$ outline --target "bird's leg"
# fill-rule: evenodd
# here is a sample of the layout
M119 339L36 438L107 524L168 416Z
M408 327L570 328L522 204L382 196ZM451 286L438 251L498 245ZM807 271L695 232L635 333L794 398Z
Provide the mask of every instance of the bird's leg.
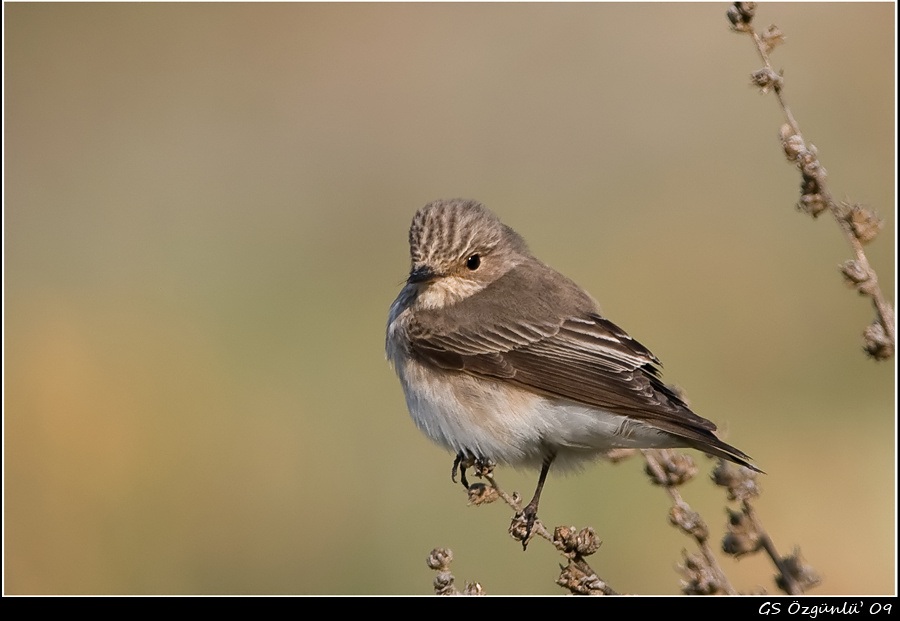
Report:
M474 459L465 455L461 450L456 456L453 465L451 473L451 479L455 484L458 471L460 475L460 482L468 491L469 485L466 475L466 470L474 464Z
M530 502L527 504L520 515L525 523L525 536L522 540L523 544L523 550L526 549L528 541L530 540L535 522L537 518L537 511L541 493L550 467L556 455L552 453L544 459L534 495Z

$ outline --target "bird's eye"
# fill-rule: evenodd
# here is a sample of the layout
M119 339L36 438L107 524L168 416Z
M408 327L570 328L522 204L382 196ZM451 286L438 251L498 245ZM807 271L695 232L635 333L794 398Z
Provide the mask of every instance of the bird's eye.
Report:
M466 266L469 270L473 271L477 270L480 265L481 261L480 255L476 253L468 257L466 261Z

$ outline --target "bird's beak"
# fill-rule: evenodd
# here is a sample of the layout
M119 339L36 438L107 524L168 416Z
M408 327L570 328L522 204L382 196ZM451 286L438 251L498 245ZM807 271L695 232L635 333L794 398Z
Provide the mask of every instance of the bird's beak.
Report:
M439 276L433 269L426 265L422 265L414 268L410 273L407 282L411 284L427 282L434 280Z

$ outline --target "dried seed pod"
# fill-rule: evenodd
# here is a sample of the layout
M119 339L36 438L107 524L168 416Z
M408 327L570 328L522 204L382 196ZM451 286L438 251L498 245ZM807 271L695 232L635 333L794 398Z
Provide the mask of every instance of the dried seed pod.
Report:
M453 554L451 550L446 548L434 548L429 554L426 560L426 562L429 568L435 570L445 570L449 568L449 566L453 559Z

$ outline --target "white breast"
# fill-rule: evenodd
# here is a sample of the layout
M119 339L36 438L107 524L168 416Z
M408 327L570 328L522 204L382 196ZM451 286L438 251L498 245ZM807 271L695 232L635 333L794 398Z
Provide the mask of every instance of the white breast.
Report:
M589 406L539 395L509 383L435 367L411 358L406 347L406 328L409 318L408 298L401 294L391 308L387 332L386 352L399 377L411 417L419 429L433 441L449 450L516 466L539 466L549 454L555 454L554 470L571 467L614 448L661 448L678 446L678 442L664 432L636 420Z
M479 378L462 373L432 369L408 359L398 370L409 411L417 427L431 439L454 453L462 452L506 464L539 467L548 454L555 453L554 469L566 469L614 448L642 448L675 446L670 436L656 429L619 415L583 405L548 398L500 382Z

